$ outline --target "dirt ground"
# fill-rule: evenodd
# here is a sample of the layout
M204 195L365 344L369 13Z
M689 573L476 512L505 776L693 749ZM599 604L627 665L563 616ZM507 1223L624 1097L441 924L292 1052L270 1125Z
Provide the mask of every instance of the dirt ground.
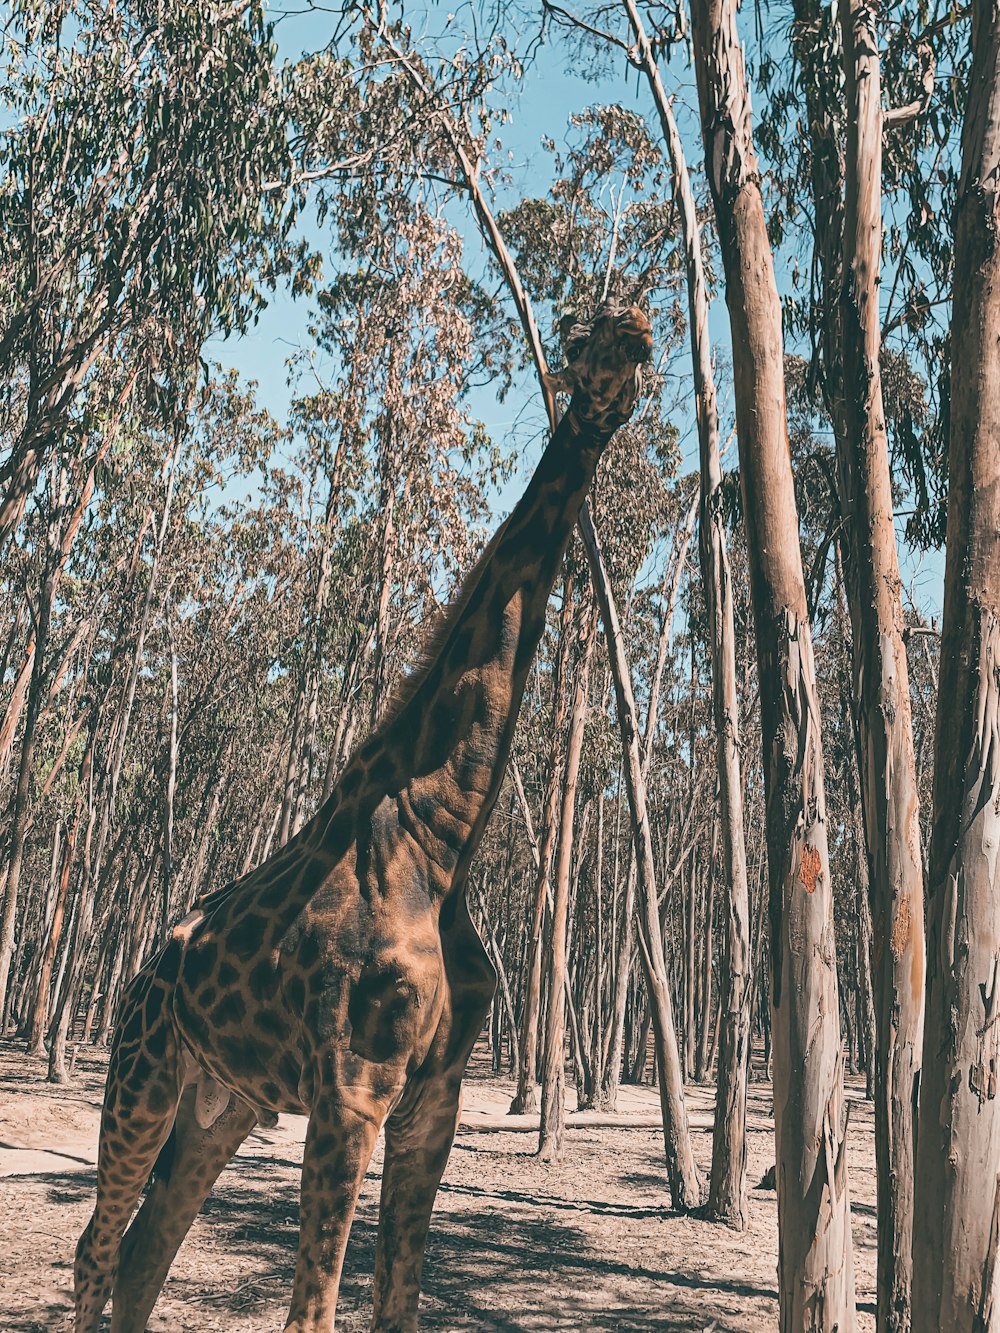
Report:
M576 1126L567 1133L564 1162L546 1166L535 1159L536 1133L496 1129L512 1088L475 1068L465 1087L465 1113L437 1201L425 1263L422 1327L429 1330L664 1330L700 1333L760 1333L777 1327L775 1194L753 1188L750 1227L743 1234L671 1212L665 1184L661 1133L648 1125L659 1113L655 1089L623 1089L621 1127ZM10 1333L69 1330L72 1250L92 1208L98 1124L105 1060L87 1048L80 1051L71 1085L60 1089L44 1083L44 1065L0 1042L0 1328ZM157 1333L273 1333L283 1327L295 1259L298 1179L305 1121L284 1116L274 1131L256 1131L224 1174L178 1255L149 1327ZM875 1210L872 1109L852 1082L849 1152L860 1329L874 1329ZM381 1156L378 1148L364 1185L347 1253L337 1329L368 1329ZM750 1091L749 1178L756 1184L774 1159L769 1086L757 1082ZM692 1086L689 1101L696 1156L706 1171L711 1153L711 1091Z

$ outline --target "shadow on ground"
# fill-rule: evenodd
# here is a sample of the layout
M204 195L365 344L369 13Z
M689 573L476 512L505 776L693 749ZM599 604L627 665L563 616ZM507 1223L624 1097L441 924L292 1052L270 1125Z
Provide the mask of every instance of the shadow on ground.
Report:
M638 1220L670 1220L669 1210L590 1199L570 1200L534 1191L444 1182L427 1250L421 1328L431 1330L487 1330L491 1333L533 1333L541 1329L632 1329L702 1333L719 1298L731 1295L776 1301L776 1291L736 1280L703 1277L664 1265L628 1262L614 1246L600 1250L571 1216L611 1218L625 1227ZM183 1328L279 1328L291 1289L297 1239L297 1163L256 1157L235 1161L208 1202L176 1264L161 1303L183 1313ZM342 1284L339 1329L358 1330L368 1328L377 1220L377 1199L369 1196L360 1204L352 1230ZM86 1218L93 1200L94 1170L43 1173L9 1183L41 1190L50 1208ZM3 1324L12 1333L38 1333L69 1327L68 1305L52 1302ZM55 1266L67 1294L71 1280L71 1243ZM150 1327L178 1328L178 1316L161 1309ZM190 1251L210 1249L191 1270ZM368 1179L368 1196L378 1181Z

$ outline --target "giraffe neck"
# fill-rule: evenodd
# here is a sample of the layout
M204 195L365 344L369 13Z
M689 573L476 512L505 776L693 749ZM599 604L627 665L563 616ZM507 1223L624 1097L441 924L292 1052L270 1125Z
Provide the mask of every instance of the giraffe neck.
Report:
M500 789L529 668L544 629L547 602L571 534L609 435L580 426L571 407L557 427L520 502L495 536L446 621L437 652L406 691L406 701L354 755L327 806L317 815L317 831L332 853L343 823L336 813L345 801L373 814L373 839L386 824L378 813L386 799L391 808L389 836L412 838L428 857L428 882L432 897L443 898L463 879Z

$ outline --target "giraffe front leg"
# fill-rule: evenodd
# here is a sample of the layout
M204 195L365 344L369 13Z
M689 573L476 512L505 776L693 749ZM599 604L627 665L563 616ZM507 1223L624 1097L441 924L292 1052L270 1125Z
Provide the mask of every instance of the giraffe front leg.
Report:
M418 1307L425 1245L434 1201L451 1149L461 1109L461 1075L464 1070L427 1076L415 1085L386 1123L384 1160L374 1283L373 1333L414 1333L418 1326Z
M307 1130L302 1169L299 1242L291 1307L285 1333L326 1333L333 1328L343 1260L357 1199L387 1107L375 1102L363 1112L334 1099L322 1097L315 1106Z
M113 1295L112 1333L142 1333L176 1253L218 1177L255 1124L256 1112L233 1096L226 1109L208 1129L202 1129L195 1116L196 1089L192 1085L183 1096L174 1126L175 1137L168 1167L159 1172L140 1209L124 1237Z
M125 1002L109 1067L100 1135L96 1205L92 1216L77 1245L74 1269L75 1333L96 1333L116 1276L121 1238L173 1124L181 1087L179 1050L170 1015L156 986L140 974L140 984L133 987Z

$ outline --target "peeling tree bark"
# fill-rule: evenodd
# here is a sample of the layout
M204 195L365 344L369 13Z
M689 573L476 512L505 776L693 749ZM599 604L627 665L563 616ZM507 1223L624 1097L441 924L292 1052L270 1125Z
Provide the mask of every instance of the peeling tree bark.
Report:
M1000 1057L1000 883L997 860L1000 849L1000 241L1000 3L972 4L972 59L955 224L947 553L934 769L934 816L929 861L927 993L915 1195L913 1333L982 1333L1000 1326L997 1259L1000 1230L1000 1101L997 1082Z
M742 486L760 681L770 896L770 957L779 1238L779 1304L781 1332L852 1330L856 1322L843 1111L839 1012L819 714L787 433L780 310L752 140L749 98L733 0L703 0L692 5L692 34L707 166L723 258L730 315Z

